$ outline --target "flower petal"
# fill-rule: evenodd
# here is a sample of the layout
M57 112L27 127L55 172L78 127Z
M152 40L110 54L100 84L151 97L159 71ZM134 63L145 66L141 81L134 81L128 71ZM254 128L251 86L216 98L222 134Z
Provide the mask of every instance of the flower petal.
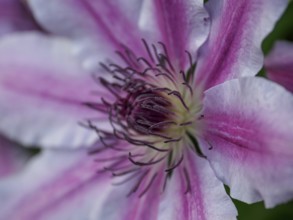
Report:
M1 203L0 218L2 219L19 220L43 219L50 220L72 220L89 219L96 208L100 206L100 201L103 201L103 197L108 193L108 187L112 187L106 176L101 176L96 172L97 164L83 151L48 151L42 153L29 163L26 169L20 174L4 180L0 184L0 205Z
M278 42L277 42L271 53L266 57L265 62L265 67L268 73L267 74L268 78L280 84L290 91L293 92L293 42L280 41Z
M200 157L195 156L194 152L189 151L188 158L184 157L186 162L184 165L189 177L191 191L185 194L188 185L183 169L181 169L182 164L174 170L174 172L170 180L167 185L165 198L163 200L160 206L160 214L158 219L163 220L167 219L170 220L184 219L195 220L201 219L212 220L223 220L221 219L229 220L236 219L237 211L232 201L226 193L223 185L216 177L208 162Z
M0 0L0 36L13 32L18 31L31 30L35 30L39 28L33 19L33 18L26 9L25 6L21 0Z
M136 1L132 0L127 2L120 0L119 1L111 0L106 1L102 0L91 1L87 0L71 0L67 1L53 0L49 1L43 0L28 0L30 6L36 18L43 27L50 32L60 35L69 37L77 40L80 46L79 51L80 54L84 55L86 66L91 69L96 68L95 65L107 58L113 58L117 56L114 52L117 50L122 48L121 44L126 45L137 52L138 48L142 48L141 37L143 36L138 36L137 20L140 10L141 0Z
M249 203L258 201L264 199L266 207L272 207L282 202L285 202L293 198L293 150L292 146L293 140L293 122L292 118L293 106L293 95L280 86L262 78L251 77L237 80L233 80L217 86L205 92L203 115L203 133L200 141L205 155L207 156L213 167L217 175L223 182L231 187L231 196L235 198Z
M203 84L203 88L209 88L230 79L246 76L254 76L261 68L263 64L263 55L261 49L261 43L264 38L273 28L278 18L280 17L287 5L288 0L239 0L235 1L231 0L209 0L206 5L211 17L212 24L210 34L208 40L201 49L199 55L199 61L197 65L196 85Z
M91 93L96 90L100 96L103 96L103 92L94 82L87 72L82 69L78 61L71 53L71 44L65 40L59 39L52 40L39 34L29 34L10 36L4 39L0 43L0 101L1 105L0 112L0 130L9 137L26 145L39 145L43 147L75 147L88 145L94 142L96 138L96 134L80 126L78 122L89 117L104 118L101 114L88 108L82 104L83 102L100 100L100 97Z
M128 197L128 193L132 190L133 186L137 184L137 179L131 180L124 183L122 185L114 186L112 190L103 202L103 204L98 210L96 214L93 219L121 220L138 220L136 219L150 220L157 219L158 214L158 210L161 197L161 187L159 187L163 185L163 176L160 172L156 177L147 191L142 197L139 197L139 193L135 193L129 196ZM140 186L141 188L145 189L146 183L143 182Z
M170 0L152 0L150 1L144 1L140 18L139 23L141 30L147 32L148 39L152 39L153 42L162 41L167 46L168 52L173 62L177 62L181 68L185 68L188 63L188 57L184 50L189 51L196 59L197 50L206 39L209 31L209 24L208 15L203 6L203 1L197 0L188 0L184 1Z
M0 135L0 178L2 178L12 174L18 171L22 168L29 158L30 154L20 147L15 144L12 143L5 138Z

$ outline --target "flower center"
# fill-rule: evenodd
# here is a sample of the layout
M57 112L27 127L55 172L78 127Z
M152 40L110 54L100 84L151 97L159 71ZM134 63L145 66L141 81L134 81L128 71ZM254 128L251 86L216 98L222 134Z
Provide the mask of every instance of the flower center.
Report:
M164 97L157 91L152 89L148 89L142 88L141 90L129 95L124 101L122 111L118 113L120 113L125 119L130 127L136 131L141 134L148 135L163 136L166 131L166 126L175 122L171 121L172 117L174 113L170 109L172 104L169 100Z
M125 64L107 63L101 63L101 67L109 74L112 75L112 79L106 79L102 77L97 78L99 83L107 89L111 98L106 99L102 98L102 104L94 103L86 103L87 105L100 111L103 111L109 115L109 119L112 129L111 133L105 131L95 126L93 121L89 121L88 126L98 132L102 141L106 147L119 151L124 159L118 161L115 159L113 164L107 167L116 177L118 173L127 174L133 170L132 166L145 167L152 167L146 169L154 176L162 169L168 172L171 172L182 163L186 146L194 148L194 139L191 134L196 134L197 121L200 117L199 113L201 109L200 97L197 96L198 92L194 91L188 82L193 78L194 69L194 65L192 61L192 56L187 51L187 56L190 61L190 65L186 71L180 70L173 65L168 55L167 49L163 43L159 42L160 48L152 44L152 51L144 39L143 41L144 46L146 50L147 57L139 57L131 50L124 46L124 52L116 52L122 59ZM107 144L105 139L115 140L129 143L117 148L115 144ZM127 152L127 161L132 163L131 167L125 160L125 152Z

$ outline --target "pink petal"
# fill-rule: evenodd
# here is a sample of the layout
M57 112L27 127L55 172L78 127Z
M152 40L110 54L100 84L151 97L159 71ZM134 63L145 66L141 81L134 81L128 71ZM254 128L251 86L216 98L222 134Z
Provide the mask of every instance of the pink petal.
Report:
M166 194L160 206L160 214L158 219L163 220L167 219L170 220L184 219L193 220L221 220L225 219L229 220L236 219L237 211L228 195L226 193L223 185L216 177L213 171L207 161L199 157L195 156L194 152L189 151L187 156L184 161L174 172L166 189ZM185 194L187 187L187 182L182 169L181 169L184 162L184 164L190 180L191 191Z
M94 161L94 155L89 156L85 151L51 151L47 150L40 155L30 163L23 173L0 182L0 218L14 220L19 219L23 220L30 219L54 220L105 219L109 220L114 219L120 220L155 219L159 205L160 195L160 188L154 186L143 198L138 198L137 193L127 198L127 195L136 181L130 181L118 186L111 185L111 179L106 175L97 171L101 170L104 166L102 163ZM104 156L107 158L115 156L116 152L109 152ZM162 178L157 178L153 185L161 185ZM145 208L148 201L148 206L151 210Z
M275 46L269 55L266 57L265 62L265 67L268 73L267 74L268 78L280 84L290 91L293 92L293 43L291 42L279 41L281 42L277 42Z
M82 127L77 123L89 117L93 117L104 119L105 117L83 105L82 102L92 101L96 102L100 100L99 96L93 94L92 91L97 91L100 96L103 96L103 92L94 82L90 75L81 68L78 61L71 52L72 46L69 42L62 39L52 39L36 34L25 34L6 37L0 43L0 101L1 105L0 112L0 130L9 137L26 145L35 145L45 147L75 147L88 145L92 143L96 140L96 134Z
M175 170L167 184L163 194L163 187L165 179L165 170L158 167L154 168L158 173L152 185L143 196L139 199L139 192L127 196L137 181L136 179L115 187L108 195L96 215L94 215L94 219L121 220L131 220L142 219L147 220L160 219L164 220L190 219L210 219L215 220L230 219L228 220L236 219L237 212L230 198L226 193L223 185L216 177L208 162L195 156L194 152L189 152L185 165L188 170L192 189L191 193L184 194L186 187L185 177L181 170ZM142 189L148 184L144 180L141 184Z
M137 182L137 179L132 180L125 183L121 185L115 186L111 192L107 196L99 210L94 217L94 219L120 220L138 220L136 219L151 220L158 219L158 212L160 200L162 195L161 190L163 183L164 179L162 173L159 173L152 184L148 191L141 197L139 197L139 193L135 193L129 196L127 196ZM147 183L143 182L140 187L145 190Z
M174 62L178 61L181 68L185 68L188 63L188 58L185 50L189 51L193 56L195 58L198 49L206 39L209 31L209 22L208 15L203 6L203 1L195 0L178 1L174 0L151 0L149 1L144 1L139 22L141 30L147 33L148 38L155 42L158 41L162 41L168 48L169 55Z
M52 0L48 1L44 0L28 0L30 6L38 22L47 30L52 33L69 37L78 41L79 47L79 53L85 57L85 64L90 69L95 68L95 65L107 58L111 58L111 60L119 56L113 53L118 49L121 49L121 43L127 46L131 49L135 49L135 53L140 48L142 48L141 36L138 31L137 22L140 10L141 0L136 1L132 0L126 2L121 0L117 1L113 0L97 0L93 1L87 0L72 0L66 1Z
M27 9L25 4L20 0L0 0L0 36L6 34L17 31L34 30L39 29L32 16Z
M30 154L28 153L23 149L15 144L12 143L4 137L0 136L0 178L2 178L10 175L18 171L22 168L29 158Z
M101 205L100 203L108 192L111 185L105 176L100 176L97 172L97 165L89 155L83 151L60 151L56 152L50 151L45 151L31 161L23 173L7 179L0 182L0 218L14 220L35 220L39 219L46 220L58 220L89 219L95 210Z
M242 79L230 81L210 89L205 92L203 115L203 131L201 139L201 146L212 165L217 175L223 182L231 187L231 195L235 198L250 203L264 199L266 207L272 207L282 202L285 202L293 198L293 150L292 146L293 140L293 122L292 118L293 106L293 95L280 86L262 78L242 78Z
M200 51L199 56L199 61L197 65L197 76L196 85L202 84L206 89L230 79L246 76L254 76L261 68L263 64L263 55L261 49L261 43L264 38L273 28L276 22L283 12L287 5L288 0L236 0L210 0L206 5L211 17L212 24L209 38Z

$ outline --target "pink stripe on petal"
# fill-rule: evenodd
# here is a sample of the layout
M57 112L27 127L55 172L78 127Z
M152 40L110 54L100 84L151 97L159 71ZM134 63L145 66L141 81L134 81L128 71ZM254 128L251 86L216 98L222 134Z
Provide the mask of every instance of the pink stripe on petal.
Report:
M231 187L231 195L235 198L249 203L258 201L264 199L265 203L267 207L272 207L282 202L286 202L293 197L293 189L292 185L293 179L293 150L292 146L293 140L293 122L292 118L293 106L293 95L280 86L262 78L251 78L253 77L230 81L210 89L205 92L203 115L203 132L201 140L201 146L212 165L217 175L223 182Z
M15 220L19 219L26 220L48 219L56 220L89 219L92 212L100 206L99 203L103 201L103 197L107 194L109 186L111 189L111 184L106 176L102 176L97 173L98 166L86 152L79 151L65 152L57 152L47 151L35 158L29 165L23 173L4 181L0 182L0 201L1 207L0 214L1 218Z
M210 0L206 5L211 17L212 26L208 40L201 49L199 55L199 61L197 67L196 85L201 84L207 89L225 81L235 78L246 76L254 76L261 68L263 64L263 55L261 49L261 43L264 38L273 28L276 22L283 12L287 5L288 0L239 0L235 1L231 0Z
M79 46L78 53L83 57L88 68L96 68L98 64L106 59L111 58L111 60L118 58L117 54L114 54L115 50L122 49L121 45L123 44L127 46L131 49L138 53L142 47L141 38L143 37L139 32L137 25L137 19L140 9L141 1L116 1L110 0L106 1L102 0L97 0L93 1L87 0L73 0L65 1L53 0L49 1L39 0L29 0L28 2L36 18L43 27L50 32L59 35L69 37L76 40Z
M30 34L10 36L9 38L4 38L0 43L0 98L1 106L0 111L1 117L0 130L10 138L21 142L26 145L34 145L46 147L76 147L88 145L94 142L97 137L95 133L80 126L78 123L90 117L101 118L100 126L107 117L98 112L94 111L82 104L84 102L99 102L105 93L100 86L96 85L90 74L84 71L77 58L72 55L72 45L68 41L61 39L52 39L36 34ZM92 91L96 91L95 95Z
M184 69L190 64L185 50L189 51L192 55L194 59L196 58L197 50L206 39L209 29L209 24L208 15L203 6L203 1L193 1L189 0L183 1L169 0L152 0L150 1L145 1L143 5L139 23L141 29L147 33L148 38L155 42L162 41L167 47L171 60Z
M165 194L160 205L160 213L158 219L163 220L167 219L170 220L184 219L195 220L220 220L225 219L229 220L236 219L237 211L228 195L226 193L223 185L216 177L208 162L200 157L197 157L193 151L189 150L185 155L184 161L182 163L174 172L168 183ZM190 191L186 192L189 182L190 186ZM187 173L189 181L187 179L185 173Z
M290 91L293 92L293 42L278 41L275 46L268 56L266 57L265 62L265 67L267 71L268 78L278 83L283 86Z
M157 219L159 205L161 197L161 191L163 184L164 179L163 176L163 170L160 170L153 182L151 186L143 196L139 197L140 193L148 186L149 181L142 181L142 182L137 192L134 193L129 196L127 196L132 189L137 184L138 178L133 179L121 185L114 186L113 190L109 193L103 205L100 209L98 213L95 217L95 219L120 220L135 220L139 219L146 220L150 220ZM151 178L152 175L148 176Z

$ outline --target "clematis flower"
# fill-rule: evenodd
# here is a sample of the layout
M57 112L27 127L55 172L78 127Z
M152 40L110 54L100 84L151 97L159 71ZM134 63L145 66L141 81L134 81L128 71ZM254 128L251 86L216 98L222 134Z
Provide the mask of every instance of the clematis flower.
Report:
M277 42L270 54L266 57L265 64L266 69L268 73L268 75L267 73L269 79L278 83L283 86L290 91L293 92L293 81L292 77L293 69L293 44L290 42L282 41L278 41L280 42Z
M293 178L292 162L293 124L292 118L293 102L292 94L277 84L261 78L254 77L263 64L263 57L260 47L261 41L272 29L275 23L285 9L287 1L261 0L247 1L211 0L205 5L200 1L119 1L89 1L83 0L59 1L29 0L29 5L37 20L52 36L46 36L36 33L16 34L0 40L0 131L27 146L40 146L44 150L26 166L23 172L0 182L0 215L2 219L168 219L236 219L237 212L224 188L223 183L230 187L232 197L248 203L264 200L267 208L292 199L293 194L292 182Z

